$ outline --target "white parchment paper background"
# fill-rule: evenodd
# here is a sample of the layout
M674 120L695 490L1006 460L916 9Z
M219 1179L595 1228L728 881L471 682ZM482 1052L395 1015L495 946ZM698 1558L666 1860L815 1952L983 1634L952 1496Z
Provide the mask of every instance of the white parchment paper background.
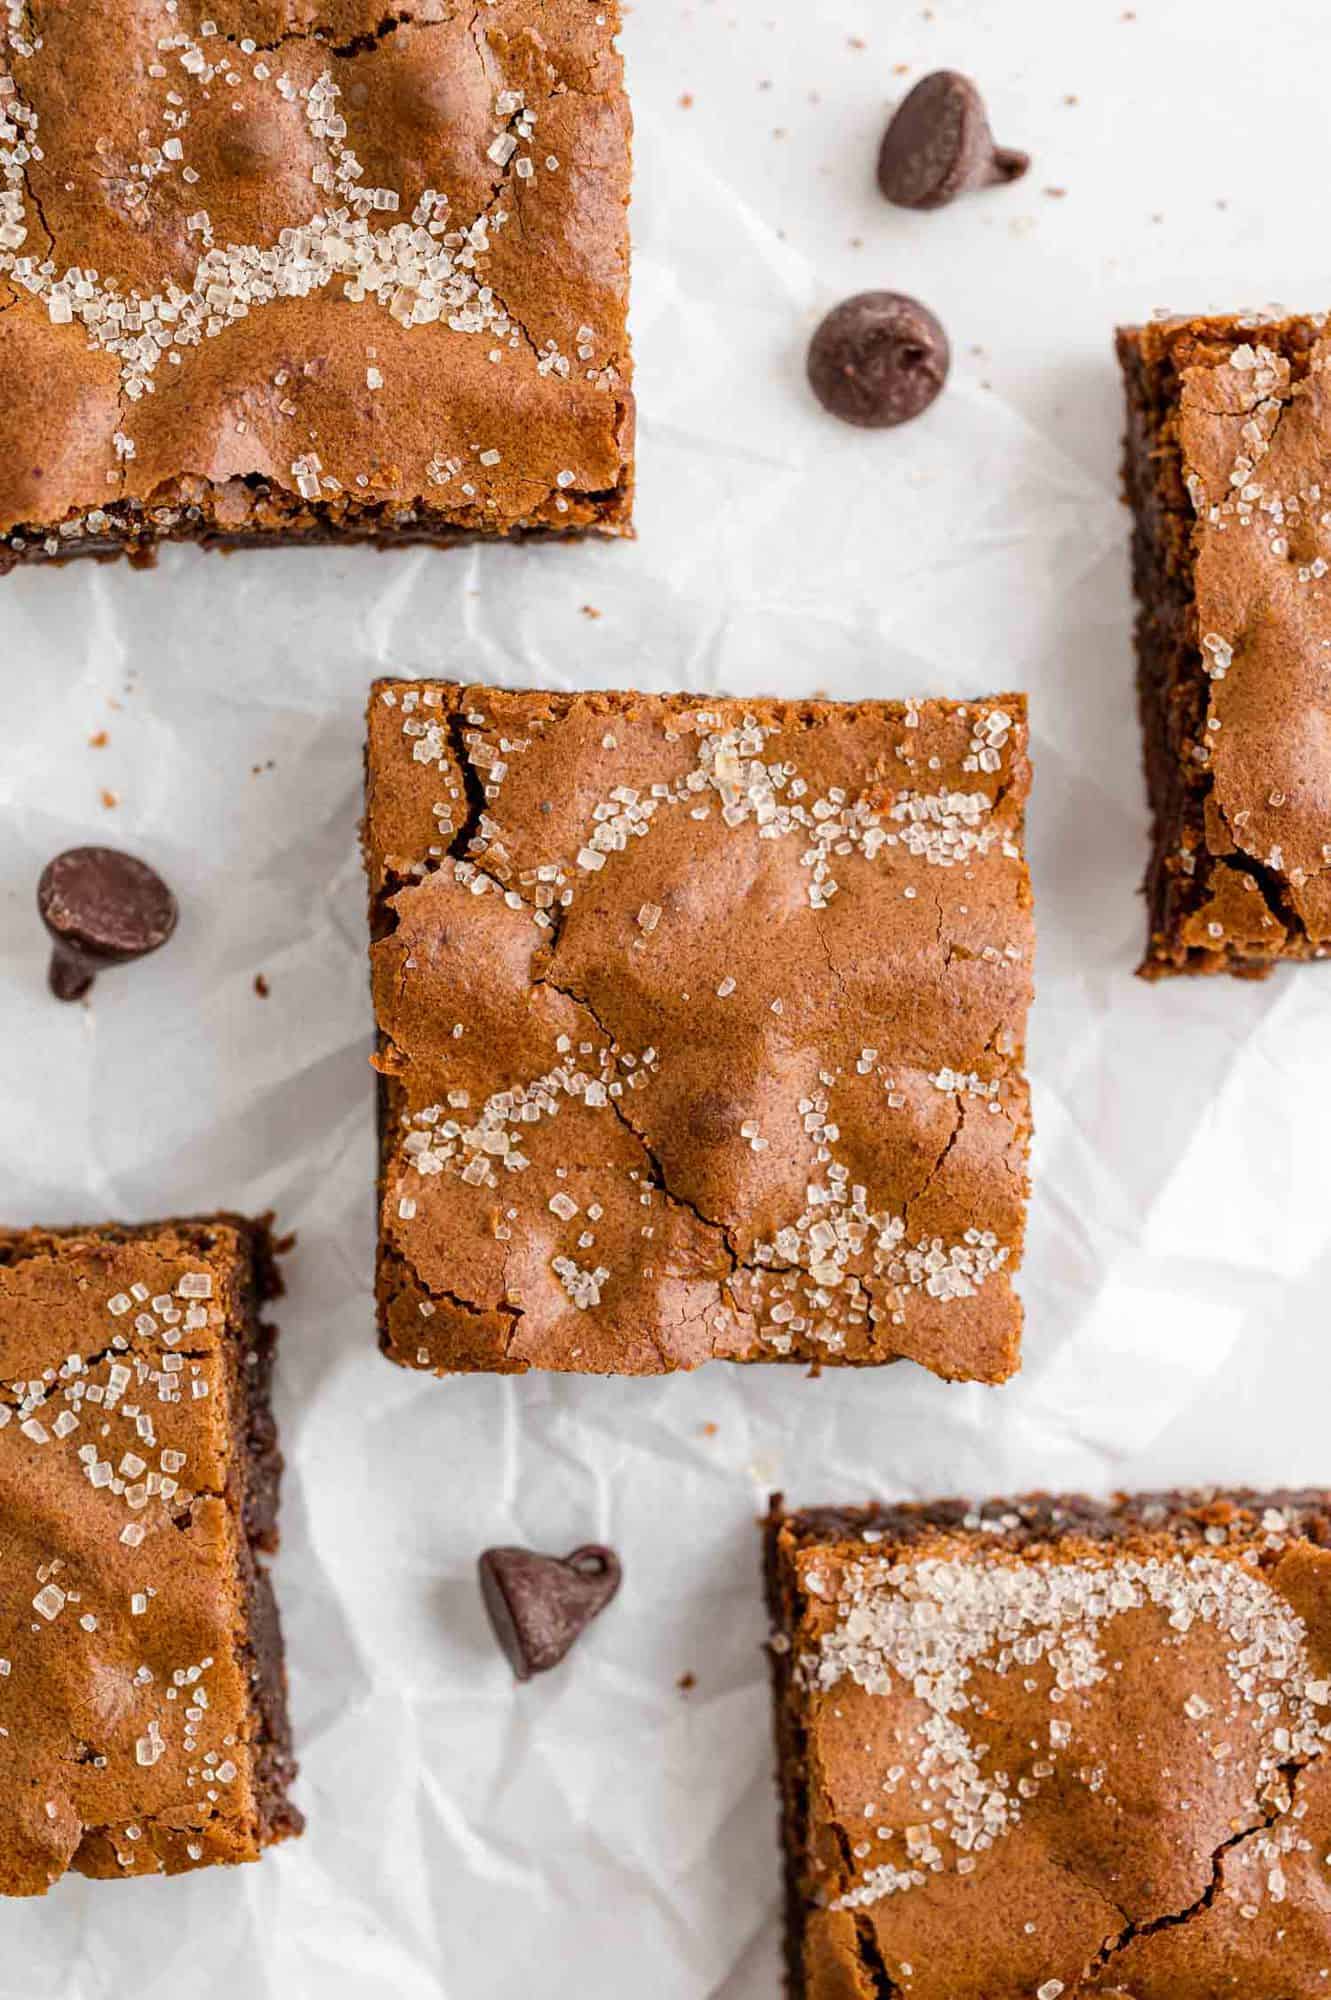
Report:
M1327 1291L1331 1270L1331 982L1312 967L1270 981L1148 988L1133 980L1144 842L1110 328L1155 306L1331 305L1324 220L1331 23L1320 0L1173 1L937 0L931 8L854 0L639 0L626 39L639 125L635 315L641 413L641 540L631 549L166 557L155 576L87 565L10 577L0 588L0 1209L14 1224L270 1205L299 1236L284 1304L280 1400L289 1465L280 1579L309 1834L253 1869L113 1886L67 1881L44 1904L0 1909L0 1991L7 2000L267 2000L771 1999L777 1988L777 1867L754 1515L775 1483L802 1500L1198 1479L1331 1481ZM370 1023L357 829L366 684L386 670L522 682L892 695L1030 690L1037 780L1029 828L1042 941L1031 1050L1038 1124L1024 1375L1004 1391L947 1388L906 1366L876 1375L714 1369L663 1383L423 1380L390 1369L373 1343ZM861 436L820 417L802 387L803 344L818 313L854 288L909 289L938 310L956 345L951 388L925 420L895 435ZM181 929L160 959L100 983L91 1012L50 1002L32 888L52 851L107 839L151 856L181 893ZM983 81L1000 138L1037 156L1026 182L917 218L880 203L870 173L886 104L922 72L948 63ZM484 1628L472 1567L484 1544L513 1539L560 1551L595 1537L624 1552L624 1594L563 1672L516 1692Z

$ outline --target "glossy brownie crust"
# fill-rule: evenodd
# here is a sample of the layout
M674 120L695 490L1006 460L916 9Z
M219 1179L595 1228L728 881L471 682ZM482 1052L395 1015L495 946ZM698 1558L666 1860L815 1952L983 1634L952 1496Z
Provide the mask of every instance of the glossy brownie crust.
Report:
M1277 960L1325 957L1331 945L1331 752L1328 746L1327 648L1331 645L1331 412L1323 384L1330 346L1321 320L1176 320L1120 330L1117 343L1127 391L1126 493L1133 510L1139 688L1154 839L1147 883L1149 933L1143 976L1223 972L1262 977Z
M1331 1976L1331 1779L1331 1494L1240 1490L1124 1496L1110 1503L1040 1494L1009 1501L787 1511L774 1498L766 1527L767 1588L786 1875L788 1989L794 2000L1075 2000L1252 2000L1317 1993Z
M1030 889L1020 842L1029 778L1023 698L896 705L504 691L385 681L370 699L366 828L383 1114L379 1294L383 1347L399 1363L431 1369L655 1374L718 1358L862 1365L907 1356L950 1378L1002 1380L1017 1364L1020 1309L1011 1284L1023 1234L1029 1113L1022 1063L1032 944Z
M303 1820L287 1795L293 1775L280 1624L263 1553L275 1550L281 1460L269 1398L275 1332L261 1312L280 1289L267 1223L224 1216L146 1226L0 1233L0 1802L0 1894L41 1894L68 1869L92 1876L181 1872L199 1866L256 1859L264 1846L300 1831Z
M357 540L434 542L630 531L633 417L626 329L630 123L617 47L617 0L426 0L390 13L356 0L133 0L129 6L31 0L0 14L0 565L87 553L149 561L165 539L226 545Z

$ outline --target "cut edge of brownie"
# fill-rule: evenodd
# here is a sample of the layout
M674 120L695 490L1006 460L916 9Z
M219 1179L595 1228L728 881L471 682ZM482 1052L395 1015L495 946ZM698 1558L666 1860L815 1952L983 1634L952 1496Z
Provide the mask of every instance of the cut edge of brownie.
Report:
M302 1832L305 1818L288 1794L298 1769L293 1752L282 1627L270 1574L261 1557L278 1549L278 1515L283 1461L270 1399L278 1329L262 1318L263 1308L285 1290L277 1259L284 1245L273 1236L271 1213L252 1219L228 1211L211 1215L137 1224L35 1226L25 1230L0 1230L0 1266L13 1266L28 1256L73 1240L127 1243L149 1240L169 1230L184 1236L205 1256L212 1250L217 1227L234 1229L246 1248L237 1337L226 1341L231 1394L245 1448L236 1461L240 1483L237 1497L224 1496L236 1519L242 1625L234 1637L252 1706L255 1797L259 1815L256 1839L260 1850ZM115 1873L96 1866L96 1850L105 1830L89 1826L69 1866L76 1872Z
M1056 1494L1039 1491L976 1502L961 1498L786 1510L782 1494L773 1495L764 1527L771 1538L786 1530L797 1547L874 1536L873 1548L885 1541L907 1547L936 1533L983 1534L983 1547L1019 1553L1069 1536L1093 1543L1113 1543L1135 1535L1164 1532L1204 1541L1207 1529L1277 1510L1296 1519L1300 1534L1331 1547L1331 1490L1304 1488L1201 1487L1117 1494L1104 1501L1081 1494Z
M803 2000L807 1990L804 1975L804 1903L801 1875L808 1842L807 1736L802 1711L792 1697L795 1660L790 1635L797 1625L796 1595L793 1566L786 1558L781 1541L785 1524L800 1517L785 1515L782 1494L772 1494L764 1527L765 1596L774 1640L767 1647L771 1686L784 1892L783 1948L786 1991L791 2000Z
M1207 859L1210 869L1234 867L1252 879L1277 921L1281 940L1300 937L1304 929L1278 877L1253 856L1209 856L1205 836L1205 802L1212 778L1186 755L1206 720L1210 682L1203 660L1194 593L1196 516L1186 485L1178 422L1182 368L1195 362L1220 362L1237 346L1255 337L1276 343L1296 382L1306 373L1317 328L1300 315L1272 323L1220 315L1118 328L1116 350L1124 380L1127 407L1122 490L1133 517L1132 570L1137 607L1134 630L1145 774L1152 821L1151 850L1144 887L1148 908L1148 938L1138 975L1151 981L1181 974L1229 973L1246 978L1265 978L1281 956L1300 956L1298 949L1244 954L1186 944L1179 935L1183 924L1206 900L1209 872L1186 874L1178 865L1180 849Z
M1203 1488L1114 1496L1110 1501L1040 1492L977 1503L962 1499L786 1510L782 1493L773 1493L762 1525L766 1602L773 1632L767 1648L772 1692L784 1884L784 1951L788 2000L808 2000L804 1955L806 1900L802 1886L808 1846L809 1807L807 1727L797 1688L794 1638L804 1610L793 1561L801 1549L859 1540L866 1532L874 1537L865 1552L881 1557L884 1543L906 1548L940 1534L970 1533L978 1551L1017 1554L1067 1538L1106 1546L1138 1534L1170 1534L1205 1548L1207 1529L1250 1518L1255 1532L1266 1509L1294 1516L1299 1533L1318 1546L1331 1547L1331 1489ZM853 1919L865 2000L889 2000L896 1991L883 1965L870 1919L858 1912Z
M152 518L165 503L144 504L126 511L120 535L61 536L62 523L18 525L0 536L0 578L19 567L39 562L58 566L85 556L103 563L125 558L133 568L154 568L160 549L174 543L226 554L243 550L360 545L383 551L402 546L426 546L445 549L514 542L560 544L592 539L633 540L631 454L632 392L621 394L621 428L628 427L623 481L611 490L564 496L593 506L595 513L567 528L535 523L490 532L458 523L420 504L409 507L400 502L363 505L351 512L285 495L287 506L269 489L260 496L278 524L245 530L222 527L196 502L179 509L180 521L167 527ZM412 517L395 524L393 515Z
M245 1225L249 1250L243 1349L235 1353L236 1392L244 1423L246 1444L238 1542L245 1599L243 1648L248 1658L248 1679L258 1732L254 1740L256 1797L260 1813L259 1842L261 1849L302 1832L305 1818L288 1795L298 1773L292 1742L283 1633L271 1573L260 1554L274 1554L279 1546L278 1517L283 1462L272 1405L272 1382L278 1329L263 1318L263 1308L283 1291L270 1214Z

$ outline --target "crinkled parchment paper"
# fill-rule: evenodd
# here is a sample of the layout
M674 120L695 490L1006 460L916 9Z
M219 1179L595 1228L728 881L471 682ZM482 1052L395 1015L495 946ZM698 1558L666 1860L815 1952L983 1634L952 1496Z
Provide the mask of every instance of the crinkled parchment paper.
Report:
M1135 983L1144 840L1110 328L1155 306L1331 305L1316 191L1325 184L1327 24L1322 0L1269 0L1258 37L1245 8L1164 1L938 0L928 9L850 0L639 0L626 40L639 123L635 310L642 426L640 542L628 548L165 557L155 576L84 564L0 584L0 1107L0 1213L17 1223L273 1206L300 1238L289 1264L279 1396L289 1462L280 1578L309 1833L256 1868L112 1886L68 1880L42 1904L0 1910L0 1991L7 2000L260 2000L770 1999L777 1987L778 1878L754 1515L775 1483L799 1499L1211 1479L1330 1480L1331 983L1314 967L1256 985ZM370 1019L358 850L362 708L369 679L387 670L524 682L864 696L1030 690L1037 779L1030 826L1041 938L1031 1052L1038 1126L1024 1375L1003 1391L946 1387L905 1366L873 1374L720 1368L665 1382L426 1380L392 1370L373 1343ZM181 930L160 958L100 982L91 1011L49 1001L32 893L42 863L65 844L109 838L150 855L181 892ZM821 309L870 284L913 290L939 311L955 342L951 388L923 421L894 435L855 434L821 417L802 387L803 344ZM887 101L922 71L948 63L982 79L1000 139L1035 153L1027 180L926 217L889 210L873 192L871 164ZM560 1551L596 1537L624 1552L625 1591L562 1671L516 1692L484 1626L472 1568L482 1545L513 1539Z

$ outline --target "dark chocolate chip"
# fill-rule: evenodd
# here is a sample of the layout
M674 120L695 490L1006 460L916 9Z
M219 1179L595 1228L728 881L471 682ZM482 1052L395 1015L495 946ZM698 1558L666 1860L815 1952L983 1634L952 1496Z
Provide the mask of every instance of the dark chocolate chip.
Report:
M589 1545L562 1559L515 1547L491 1548L480 1557L478 1567L483 1600L495 1634L519 1682L557 1666L581 1633L606 1606L619 1588L622 1570L616 1554L608 1547Z
M964 191L1013 181L1025 173L1031 161L1026 153L995 145L978 89L965 75L944 69L922 79L899 106L883 138L878 163L878 181L884 195L896 205L924 211L946 205Z
M98 971L145 956L163 946L175 929L178 912L174 895L153 869L133 856L107 847L85 847L66 851L53 859L44 870L37 889L38 912L54 943L49 972L50 991L61 1000L78 1000L89 990Z
M944 385L950 364L950 346L941 324L927 308L904 294L871 291L851 298L828 314L813 337L808 354L808 379L823 408L845 421L866 428L893 427L919 416L935 399Z

